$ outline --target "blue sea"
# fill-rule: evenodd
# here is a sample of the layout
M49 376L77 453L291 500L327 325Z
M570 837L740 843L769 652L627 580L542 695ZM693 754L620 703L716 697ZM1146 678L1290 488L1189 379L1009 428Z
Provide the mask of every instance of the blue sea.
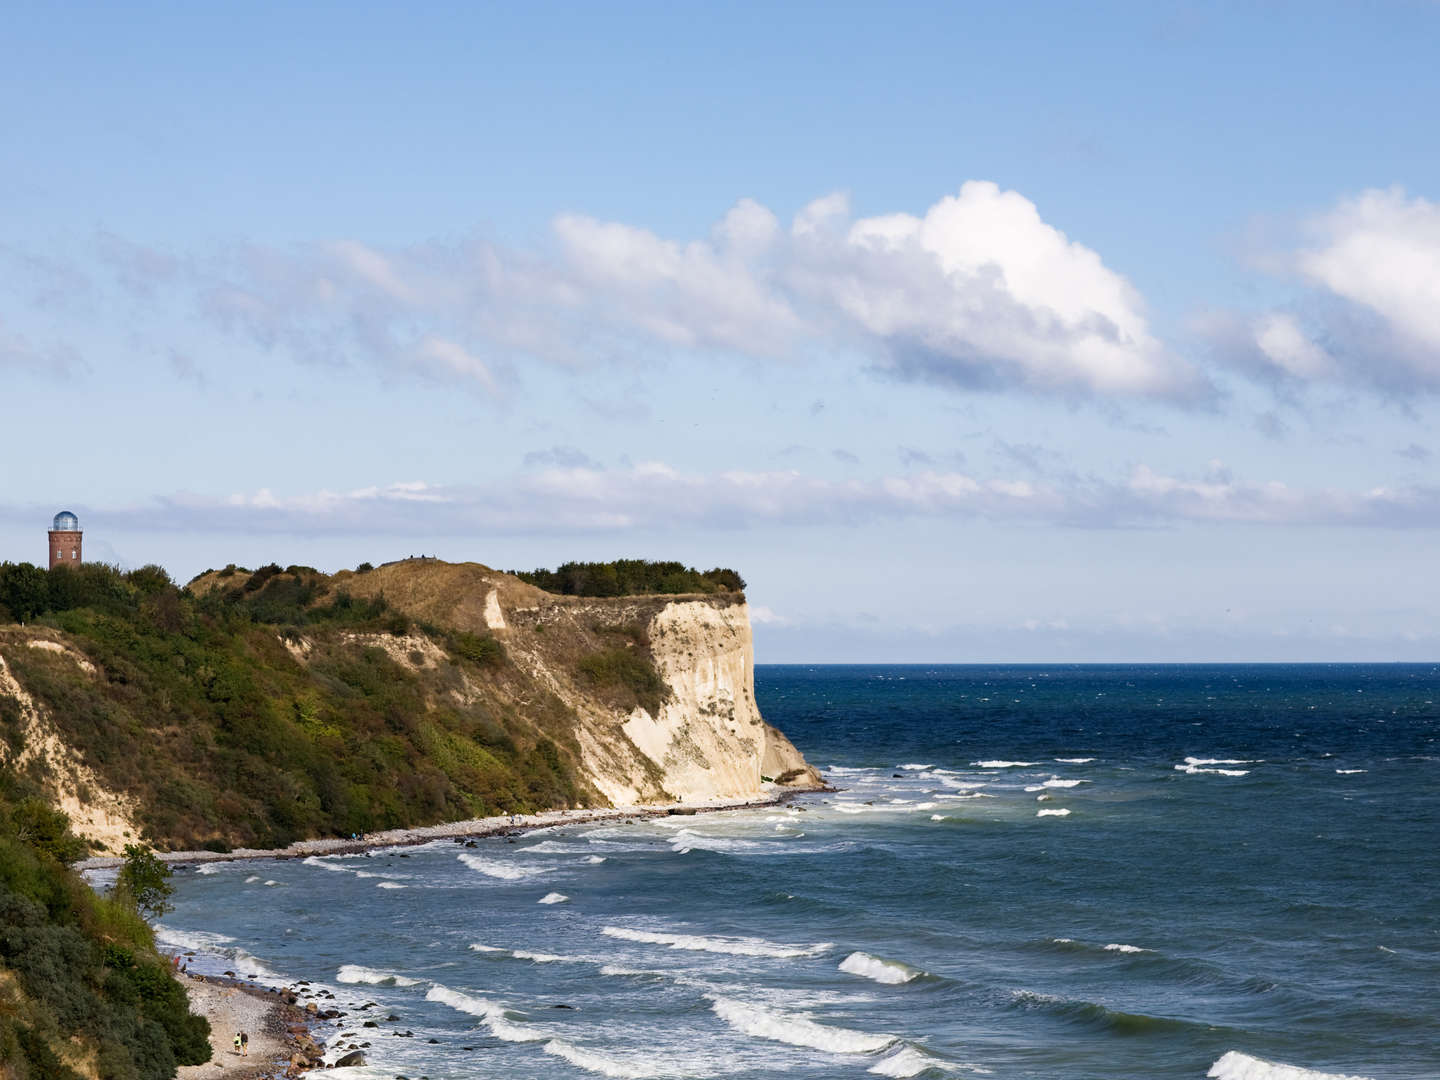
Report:
M1422 665L1088 666L760 666L755 677L760 708L838 788L779 808L564 827L464 846L451 841L348 857L222 864L177 873L176 910L164 918L161 941L199 951L193 966L310 983L308 991L346 1011L329 1057L365 1043L368 1066L325 1074L339 1078L695 1078L980 1077L1058 1080L1281 1080L1437 1078L1440 1066L1440 667Z

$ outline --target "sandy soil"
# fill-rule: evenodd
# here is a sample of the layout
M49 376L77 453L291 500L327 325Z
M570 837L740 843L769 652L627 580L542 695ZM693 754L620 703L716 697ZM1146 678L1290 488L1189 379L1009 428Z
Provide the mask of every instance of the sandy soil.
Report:
M286 1010L276 994L215 980L182 975L180 979L190 998L192 1010L207 1017L211 1025L212 1060L207 1064L181 1067L176 1080L244 1080L283 1073L289 1061L290 1049L285 1038ZM249 1056L240 1056L233 1048L234 1035L243 1031L249 1035Z
M224 854L208 851L186 851L156 853L166 863L183 864L267 858L300 858L316 855L352 853L378 848L422 844L436 839L483 836L594 821L700 813L776 805L804 792L778 787L772 796L759 799L722 799L682 804L650 804L625 807L552 811L526 815L500 816L366 834L362 840L333 838L301 841L281 849L237 849ZM123 860L112 857L93 857L77 863L75 868L82 871L118 867Z

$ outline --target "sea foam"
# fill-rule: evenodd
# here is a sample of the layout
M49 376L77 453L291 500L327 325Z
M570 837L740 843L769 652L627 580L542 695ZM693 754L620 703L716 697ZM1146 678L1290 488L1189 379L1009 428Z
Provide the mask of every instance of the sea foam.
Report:
M1327 1073L1296 1066L1266 1061L1233 1050L1226 1053L1212 1065L1206 1076L1215 1080L1368 1080L1363 1077L1349 1074Z
M487 858L462 852L457 858L466 866L488 876L505 880L519 880L545 873L547 868L530 866L519 866L510 862Z
M601 929L604 935L619 939L666 946L675 949L734 955L788 958L818 955L833 947L832 943L821 943L813 945L795 945L775 943L760 939L744 937L717 937L636 930L622 927L606 926Z
M892 1045L897 1041L896 1036L875 1034L817 1023L805 1017L753 1006L726 997L716 997L711 1001L714 1012L729 1025L744 1034L833 1053L854 1054L874 1053Z
M839 970L870 979L883 984L897 985L909 982L918 976L919 972L900 963L884 960L864 952L856 951L847 956L838 966Z
M1066 808L1060 809L1042 809L1037 812L1037 817L1062 817L1067 816L1072 812Z
M670 1070L656 1064L625 1061L603 1055L559 1039L552 1039L542 1048L545 1053L559 1057L584 1070L621 1080L643 1080L647 1077L672 1074Z
M393 973L371 969L359 965L347 964L340 967L335 978L339 983L356 984L398 986L411 986L419 984L420 980L403 976Z
M537 902L540 904L550 905L568 902L569 897L558 892L549 892Z
M1021 767L1031 767L1037 764L1036 762L1022 761L998 760L984 760L971 763L976 767L988 769L995 769Z

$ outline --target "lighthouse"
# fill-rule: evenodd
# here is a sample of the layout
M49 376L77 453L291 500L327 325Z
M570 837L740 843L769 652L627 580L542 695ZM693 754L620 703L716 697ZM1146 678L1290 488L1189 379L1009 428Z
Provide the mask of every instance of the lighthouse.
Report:
M83 534L75 514L67 510L55 515L49 534L49 565L51 569L59 565L79 565L82 559L82 538Z

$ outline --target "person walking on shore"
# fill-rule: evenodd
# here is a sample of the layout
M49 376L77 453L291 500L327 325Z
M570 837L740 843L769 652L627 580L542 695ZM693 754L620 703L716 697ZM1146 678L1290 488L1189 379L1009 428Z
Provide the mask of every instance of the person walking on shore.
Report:
M234 1050L237 1055L241 1052L242 1040L241 1034L237 1032L234 1036L233 1040Z
M244 1032L241 1032L239 1037L242 1056L248 1056L248 1033Z

